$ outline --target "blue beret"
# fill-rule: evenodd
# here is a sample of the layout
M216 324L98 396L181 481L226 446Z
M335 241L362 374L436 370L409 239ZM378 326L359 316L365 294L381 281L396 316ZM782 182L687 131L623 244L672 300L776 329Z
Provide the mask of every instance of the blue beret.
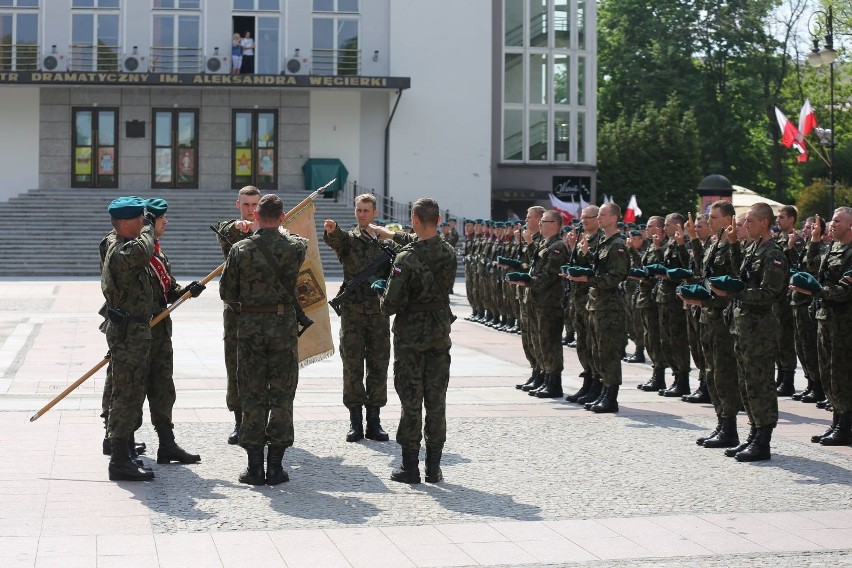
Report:
M506 280L517 282L531 282L531 277L528 273L520 272L511 272L506 275Z
M625 225L624 223L619 221L616 226L620 229L625 227Z
M587 267L569 266L565 272L571 276L593 276L595 273L591 268Z
M814 276L806 272L796 272L791 277L790 284L798 288L801 288L813 292L818 292L821 288L821 286Z
M448 227L450 225L449 222L442 222L441 225L443 227Z
M476 225L477 224L481 224L483 223L483 219L479 218L474 221Z
M636 278L645 278L649 277L649 273L645 270L640 268L629 268L629 276Z
M844 277L852 277L852 270L849 270L845 272L843 274Z
M681 268L673 268L667 270L666 273L670 280L677 282L684 280L693 276L694 274L692 270Z
M517 269L521 268L522 264L519 260L502 256L497 256L497 263L500 265L509 266L513 268Z
M634 237L637 237L642 236L642 232L641 231L636 229L632 229L631 231L630 229L630 235Z
M636 224L631 222L627 223L626 222L625 227L626 227L630 229L634 229L636 226Z
M745 284L742 280L726 275L724 276L712 277L709 279L713 287L717 288L726 292L738 293L745 289Z
M560 232L564 234L570 232L572 229L568 226L563 226Z
M645 230L647 228L646 224L638 224L636 225L637 229L641 230Z
M382 293L386 290L387 286L387 280L380 279L375 281L371 285L371 290L376 291L374 292Z
M699 284L693 284L691 285L682 285L677 288L678 293L685 298L689 299L702 300L711 298L713 294L703 286Z
M112 218L117 219L132 219L138 217L144 213L145 209L145 201L138 197L134 196L127 196L114 199L109 205L107 210Z
M166 200L159 198L146 199L145 204L146 210L151 213L156 217L164 215L167 211L168 207Z
M645 266L645 270L652 275L666 275L667 271L666 267L664 265L657 263Z

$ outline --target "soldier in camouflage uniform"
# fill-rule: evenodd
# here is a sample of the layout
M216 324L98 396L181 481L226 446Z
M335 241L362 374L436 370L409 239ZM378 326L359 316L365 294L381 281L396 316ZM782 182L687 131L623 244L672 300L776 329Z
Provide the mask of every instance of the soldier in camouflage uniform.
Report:
M625 305L627 313L628 337L634 341L635 351L632 355L624 358L625 363L645 363L645 342L644 331L641 314L637 304L639 299L641 288L639 279L629 277L625 282ZM649 241L643 237L642 232L636 229L631 229L626 240L630 254L630 260L632 265L634 252L640 256L648 249Z
M832 425L824 434L812 437L812 441L828 446L848 445L852 439L852 382L849 371L852 365L852 278L843 275L852 269L852 207L840 207L835 210L831 223L830 231L834 240L823 255L819 257L821 233L817 217L808 246L807 263L816 275L821 288L818 292L813 293L818 327L818 342L820 375L834 413ZM797 288L798 292L807 293L811 292Z
M639 389L648 392L658 392L666 388L665 379L665 370L667 365L661 341L661 332L659 316L659 307L656 301L658 291L656 278L652 275L637 277L639 284L639 293L636 300L636 306L639 312L643 330L644 342L653 366L652 376L644 383L637 385ZM659 216L652 216L648 220L646 229L650 242L645 251L641 252L634 247L631 251L631 267L641 269L653 264L662 264L664 247L667 243L667 237L664 230L664 218Z
M172 321L170 316L167 316L151 329L152 338L146 385L146 394L149 404L151 420L159 439L159 445L157 453L157 464L166 464L176 461L183 464L194 464L201 460L200 455L186 453L175 441L172 413L176 397L173 374ZM184 288L174 278L168 257L161 248L160 239L164 233L168 224L166 213L168 208L167 201L156 198L146 200L146 210L154 216L154 254L151 259L151 270L149 271L153 293L152 315L156 316L188 291L195 298L206 288L195 280Z
M517 384L516 388L527 392L538 388L544 383L544 376L535 353L533 341L534 326L529 306L526 301L527 288L518 286L516 293L519 303L519 310L522 348L532 370L531 375L525 383ZM526 217L526 228L522 232L523 241L519 255L522 265L519 271L528 271L537 253L542 240L540 230L542 217L545 211L542 206L533 206L528 209Z
M464 223L464 229L465 239L463 243L463 256L465 279L465 289L468 302L472 310L474 310L475 302L475 294L474 287L475 285L473 272L474 272L473 260L474 232L474 225L472 219L466 219ZM473 312L464 319L469 321L473 316Z
M143 220L144 201L137 197L123 197L113 200L108 208L115 231L115 239L106 249L101 277L101 288L105 298L108 317L102 325L110 351L112 374L112 390L108 419L108 431L110 435L111 457L108 471L110 480L149 480L154 478L153 472L141 468L131 460L129 443L134 433L141 425L151 341L151 309L153 298L150 275L150 260L154 252L152 217Z
M795 343L795 328L793 310L791 304L791 291L786 290L773 309L779 321L779 329L776 362L778 374L776 380L778 396L791 396L795 393L794 378L797 363ZM791 267L796 264L800 253L805 249L805 243L795 230L798 213L795 207L790 205L785 205L779 209L776 221L780 230L779 235L775 238L776 242L785 254L788 263Z
M401 414L396 439L402 450L402 466L391 473L391 480L406 483L420 483L420 476L418 464L421 439L425 436L426 454L425 481L435 484L443 479L440 464L442 451L446 438L446 394L450 371L451 323L455 318L450 311L449 296L457 266L455 251L437 235L440 208L433 199L421 198L412 205L412 221L417 237L413 239L397 234L393 240L405 245L397 255L380 305L385 316L396 315L393 327L394 337L394 384L401 401ZM425 428L422 417L425 406Z
M451 246L455 248L458 243L460 239L459 234L457 230L457 219L449 219L449 225L450 229L448 237L446 239Z
M684 308L687 321L687 331L690 353L699 373L699 387L692 393L681 397L683 401L693 403L704 403L711 402L707 389L706 381L707 367L707 358L701 344L701 306L685 304ZM700 215L693 221L691 212L681 235L690 239L686 246L690 259L690 268L695 275L683 283L700 283L700 278L702 259L711 247L712 233L707 215Z
M540 387L529 390L529 395L541 398L557 398L562 396L563 347L561 342L563 323L561 304L563 290L560 275L560 267L568 262L568 249L560 237L562 219L559 211L551 210L545 212L542 217L540 226L542 242L532 262L529 273L531 280L527 283L519 282L525 289L530 323L533 327L531 336L534 354L543 379Z
M233 412L235 417L235 426L227 440L229 444L234 445L238 443L242 418L237 378L238 351L237 344L237 313L225 306L223 313L224 333L223 331L225 363L227 378L226 402L228 410ZM235 204L240 213L240 219L223 221L215 225L223 257L227 257L232 246L241 240L251 235L257 228L256 210L260 199L260 191L254 186L244 186L239 192Z
M390 258L377 242L369 227L377 215L375 195L365 194L355 197L355 215L358 227L345 232L332 220L325 220L323 240L333 249L344 268L344 285L376 262L381 263L355 293L348 295L341 308L340 353L343 364L343 403L350 411L350 428L346 436L346 442L355 442L365 437L362 410L366 405L367 419L366 438L386 442L390 437L381 427L379 409L387 404L387 374L390 357L390 333L389 318L381 313L379 299L369 288L374 281L387 279L391 265Z
M239 478L240 482L255 485L274 485L288 481L289 477L281 465L285 449L293 445L293 402L298 381L298 327L296 317L296 280L307 251L307 239L291 235L279 226L284 219L283 203L275 194L268 194L261 198L257 209L259 229L254 235L235 244L230 250L220 281L220 296L229 308L237 312L238 374L240 404L243 414L239 443L248 453L248 467ZM266 473L263 466L264 448L268 444Z
M588 303L592 357L596 368L600 375L603 388L597 400L583 405L586 409L596 413L606 413L619 412L617 398L622 379L621 359L620 355L626 338L624 304L617 287L627 277L629 264L627 247L617 227L617 223L621 213L618 204L610 203L599 207L598 221L602 231L599 243L590 266L594 271L594 276L568 276L571 281L587 284L589 288ZM588 244L581 243L581 250L588 255Z
M778 419L778 406L774 375L778 323L771 308L784 293L788 274L787 262L783 252L772 239L771 227L774 221L774 215L770 206L765 203L758 203L750 208L746 216L745 228L752 242L744 253L740 250L735 227L729 227L726 234L732 245L734 262L745 255L739 268L739 275L746 288L739 292L729 292L713 287L712 291L716 296L732 298L734 311L732 332L735 336L734 344L737 361L740 394L751 424L751 431L747 440L738 446L725 450L726 455L744 462L767 460L771 458L770 447L771 436Z

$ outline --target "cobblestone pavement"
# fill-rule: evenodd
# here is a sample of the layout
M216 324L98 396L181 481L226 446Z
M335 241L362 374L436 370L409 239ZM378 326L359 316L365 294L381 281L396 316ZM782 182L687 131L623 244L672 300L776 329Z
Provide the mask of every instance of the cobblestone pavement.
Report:
M152 483L109 483L99 442L104 432L98 414L104 372L98 373L53 410L30 424L32 413L104 356L103 336L96 330L100 294L97 281L24 282L0 280L0 525L0 566L271 566L522 566L709 567L739 565L777 568L852 564L852 447L826 448L809 443L810 434L823 431L831 416L810 406L783 399L770 462L742 464L694 444L694 438L715 426L712 409L637 391L635 385L649 377L648 365L625 365L620 414L597 416L568 403L530 398L512 387L528 374L518 338L462 321L468 310L463 297L454 296L453 366L448 401L448 439L443 459L444 483L409 486L389 481L389 473L400 461L395 442L344 442L348 414L340 401L340 362L338 356L302 369L295 407L296 444L283 459L292 481L275 487L251 488L236 481L245 464L245 451L225 443L232 417L225 409L221 335L221 306L214 294L194 300L175 317L176 439L185 449L202 454L202 463L190 466L155 464L157 440L147 418L136 438L149 444L146 460L158 476ZM391 386L382 418L385 429L393 435L400 408ZM566 349L565 391L577 388L579 367L572 350ZM333 315L335 341L339 322Z

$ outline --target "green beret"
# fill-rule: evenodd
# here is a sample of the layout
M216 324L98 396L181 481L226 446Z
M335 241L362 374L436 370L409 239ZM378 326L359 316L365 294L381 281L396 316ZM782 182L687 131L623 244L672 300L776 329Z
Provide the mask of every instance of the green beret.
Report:
M645 270L640 268L629 268L629 276L636 278L645 278L649 277L649 273Z
M620 229L625 227L625 224L622 222L617 222L617 223L616 227Z
M651 275L666 275L667 268L662 264L656 263L645 266L645 270Z
M144 214L145 208L145 201L139 197L133 196L126 196L114 199L109 205L107 209L111 217L115 219L132 219Z
M567 270L567 274L571 276L592 276L596 273L591 268L587 267L573 266L569 266Z
M795 272L790 279L790 284L798 288L802 288L811 292L818 292L822 288L821 286L814 276L806 272Z
M712 296L711 292L703 286L699 284L693 284L689 285L682 285L677 288L678 293L685 298L690 299L699 300L710 299Z
M519 260L507 257L502 256L498 256L497 261L498 265L502 265L509 266L513 268L518 269L522 267L522 263Z
M382 279L378 279L373 282L370 287L373 291L377 292L382 293L386 290L387 286L387 280Z
M565 233L569 232L572 230L571 228L567 226L563 226L560 232L564 234Z
M163 215L167 212L168 206L166 200L159 198L146 199L145 204L146 210L151 213L156 217L159 217Z
M631 222L630 223L626 223L625 226L626 228L633 229L636 227L636 224Z
M476 224L482 224L483 222L484 221L480 218L481 219L477 219L473 222Z
M506 280L513 282L531 282L531 277L528 273L520 272L511 272L506 274Z
M636 229L632 229L629 234L634 237L637 237L642 236L642 232L641 231Z
M405 224L404 226L403 224L403 229L406 230L411 230L414 228L409 224Z
M681 268L673 268L666 271L666 272L669 279L676 282L680 282L693 276L694 274L692 270Z
M849 270L845 272L843 274L844 277L852 277L852 270Z
M387 224L383 221L381 220L375 220L374 223L375 224L379 226L384 226Z
M640 230L644 230L648 227L644 224L638 224L637 223L636 228Z
M448 227L450 225L449 222L442 222L441 225L443 227Z
M724 276L712 277L709 279L712 286L726 292L737 293L743 291L745 288L745 284L742 280L726 275Z

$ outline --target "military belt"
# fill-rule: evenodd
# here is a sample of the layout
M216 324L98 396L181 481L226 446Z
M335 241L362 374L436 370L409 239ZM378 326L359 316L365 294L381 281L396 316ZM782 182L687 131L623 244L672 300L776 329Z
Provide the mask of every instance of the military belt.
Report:
M228 302L227 304L236 314L245 313L275 313L279 315L283 315L288 313L292 313L294 309L293 304L289 303L283 304L253 305L249 305L236 302Z

